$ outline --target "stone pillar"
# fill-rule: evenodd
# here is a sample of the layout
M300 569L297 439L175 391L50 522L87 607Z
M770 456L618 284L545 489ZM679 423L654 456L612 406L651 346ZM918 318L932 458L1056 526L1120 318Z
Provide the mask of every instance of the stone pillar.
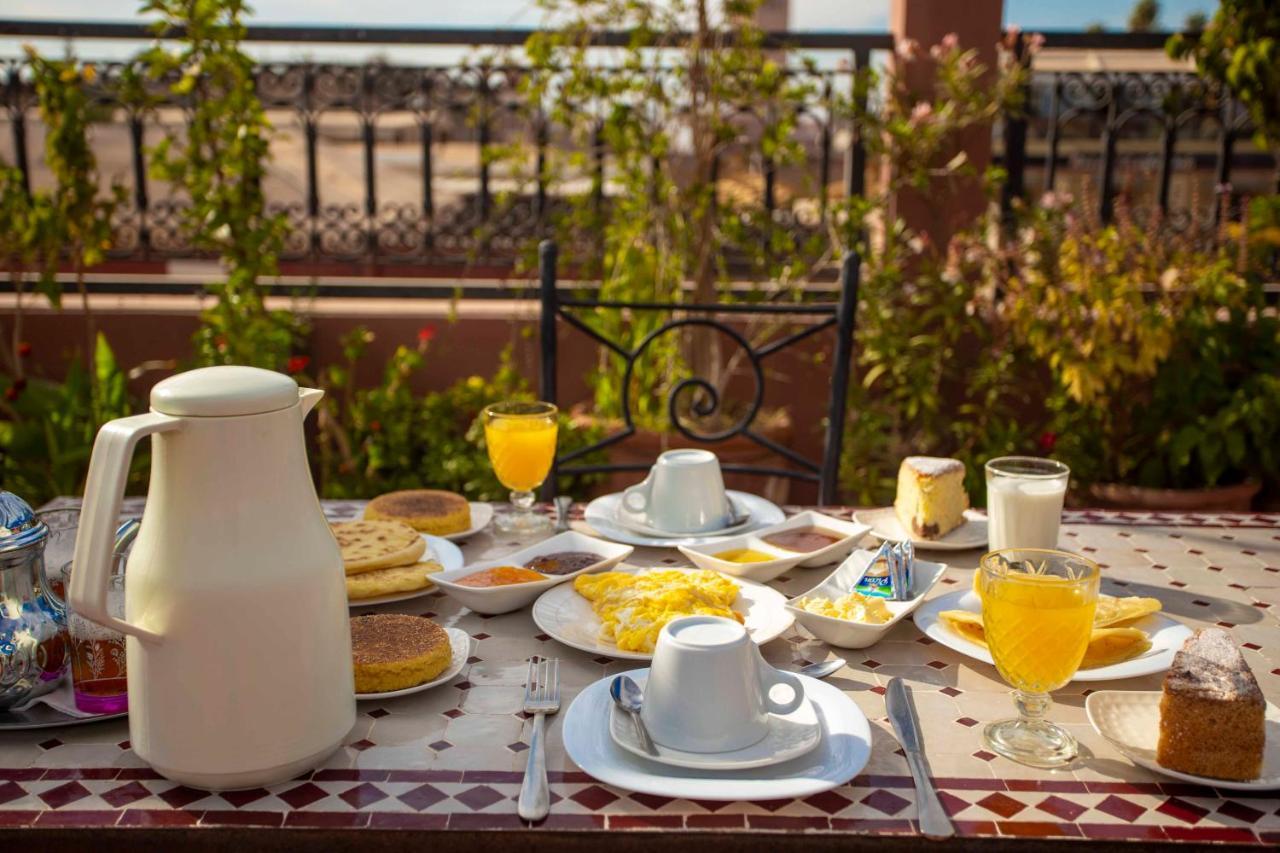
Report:
M890 61L905 66L906 83L914 90L927 93L933 87L934 67L927 50L951 33L955 33L962 48L976 48L980 61L994 77L997 60L996 46L1002 34L1002 0L891 0L890 28L896 40L913 39L920 45L922 56L905 64L895 55ZM926 233L934 246L942 248L955 231L983 212L987 201L982 189L981 176L991 160L991 128L977 128L960 141L978 176L957 187L955 179L946 179L951 185L946 192L923 193L907 190L896 193L890 202L890 214L904 220L912 230Z

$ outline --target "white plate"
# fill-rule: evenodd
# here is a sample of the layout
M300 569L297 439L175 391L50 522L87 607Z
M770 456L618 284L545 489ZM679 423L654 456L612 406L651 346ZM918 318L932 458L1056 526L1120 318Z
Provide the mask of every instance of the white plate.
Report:
M698 770L737 770L774 765L803 756L818 746L822 737L822 730L814 705L805 697L797 709L786 715L768 715L769 732L761 741L744 748L727 752L707 753L690 752L656 744L658 755L653 757L646 751L636 732L632 718L615 704L611 705L610 734L614 743L627 751L653 762ZM648 669L634 671L629 674L642 688L647 680Z
M630 660L651 660L652 653L624 651L599 637L600 623L588 600L576 592L572 584L564 584L545 591L534 604L531 617L544 633L566 645L589 653ZM793 624L794 616L786 609L786 598L772 588L740 579L733 579L739 588L739 594L731 608L743 615L746 631L757 644L763 644L780 636ZM637 572L663 570L659 567L654 569L624 568L620 571ZM695 569L674 569L691 573Z
M975 509L966 510L964 514L967 521L937 540L915 538L903 527L893 507L877 509L858 511L853 514L854 520L869 526L873 535L882 540L897 542L910 540L915 548L931 550L966 550L986 547L988 539L988 523L985 514Z
M719 533L694 536L654 537L635 532L619 524L615 518L623 493L614 493L592 500L585 509L584 516L586 523L603 536L612 540L627 544L650 547L676 547L680 545L697 545L714 543L727 538L727 534ZM787 517L781 508L764 498L743 492L729 491L728 495L745 511L750 514L751 520L746 527L733 529L737 534L784 521Z
M1174 655L1193 632L1185 625L1161 613L1156 613L1126 625L1141 629L1148 634L1153 647L1137 658L1102 667L1078 670L1072 681L1077 682L1109 681L1161 673L1170 667ZM982 612L977 595L970 590L960 590L931 599L914 613L915 625L928 636L955 651L986 663L995 665L987 649L957 635L944 625L939 615L944 610L966 610L976 613Z
M445 684L461 672L470 654L471 637L464 631L456 628L445 628L450 640L452 659L447 669L433 680L419 685L398 690L374 693L356 693L356 700L361 701L389 699L421 692Z
M432 578L436 574L461 567L464 562L463 554L456 545L444 538L427 534L419 534L427 543L427 549L417 561L436 560L441 566L441 572L433 573ZM435 589L434 582L421 589L396 593L353 601L349 601L349 607L354 608L386 604L414 599L433 593Z
M632 553L635 548L604 541L573 530L555 535L536 544L513 552L500 558L486 560L435 574L433 580L445 593L476 613L491 615L506 613L525 607L545 591L580 575L611 569ZM561 551L586 551L601 554L601 560L571 573L560 575L547 575L545 580L491 587L471 587L458 584L457 580L484 569L500 566L522 566L533 558Z
M849 621L802 610L788 603L788 609L804 627L818 638L834 646L845 648L866 648L879 640L899 622L918 608L946 571L946 564L915 559L911 586L914 597L906 601L884 601L893 616L887 623L875 624ZM854 585L868 562L876 556L876 551L857 550L830 575L818 585L791 601L807 596L836 600L854 590Z
M491 504L482 502L469 502L471 514L471 527L464 531L447 534L443 537L451 541L459 541L479 533L489 525L493 518L495 510Z
M1086 700L1086 713L1095 730L1109 741L1135 764L1170 777L1219 789L1242 791L1280 789L1280 708L1268 701L1265 716L1266 736L1261 777L1250 781L1232 781L1199 776L1165 768L1156 762L1156 750L1159 731L1161 691L1099 691L1089 695Z
M846 556L869 530L867 526L837 519L811 511L804 511L781 523L705 545L681 545L677 548L698 567L714 570L760 583L768 583L795 566L820 566L835 562ZM795 552L764 542L764 537L780 532L811 527L821 528L843 536L839 541L813 552ZM777 556L772 560L749 563L735 563L717 558L713 555L723 550L750 549Z
M611 675L587 687L571 703L562 722L565 751L582 770L603 783L627 790L663 797L713 801L745 801L802 798L844 785L865 767L870 753L870 727L862 711L838 688L809 677L798 676L824 727L820 745L805 755L782 764L762 768L712 771L671 767L640 758L615 745L608 729L612 702L608 693Z

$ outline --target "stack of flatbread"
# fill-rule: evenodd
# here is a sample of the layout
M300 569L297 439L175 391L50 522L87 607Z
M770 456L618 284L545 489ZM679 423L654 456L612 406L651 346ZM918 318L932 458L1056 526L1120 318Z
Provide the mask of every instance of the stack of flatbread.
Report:
M404 523L386 520L363 520L331 524L344 560L348 597L353 602L394 594L418 591L432 586L429 575L441 570L441 565L433 559L422 559L427 552L427 543L419 533Z

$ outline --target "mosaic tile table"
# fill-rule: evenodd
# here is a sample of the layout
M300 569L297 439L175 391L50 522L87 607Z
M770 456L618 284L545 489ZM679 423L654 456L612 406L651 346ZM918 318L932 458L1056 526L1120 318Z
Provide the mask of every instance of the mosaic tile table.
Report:
M565 707L588 683L635 665L579 653L541 635L526 611L483 618L436 594L383 609L420 613L468 631L475 640L467 669L450 685L398 700L361 704L348 744L316 771L275 788L215 794L175 785L157 776L132 753L124 721L38 732L0 733L0 827L230 827L321 828L372 847L419 838L403 830L444 830L433 845L491 830L523 832L521 847L605 829L696 833L696 845L739 843L746 832L767 850L803 837L811 850L841 838L844 850L915 833L914 788L885 716L883 689L890 676L904 676L914 688L933 774L962 840L949 846L975 846L1004 837L1280 844L1280 792L1245 795L1174 782L1134 766L1094 733L1084 717L1085 685L1072 685L1055 695L1054 719L1071 727L1086 754L1070 771L1039 771L1013 764L982 749L981 724L1011 712L1008 692L993 668L962 657L922 636L908 620L872 649L839 652L850 664L832 678L872 720L873 748L868 766L844 787L804 799L749 803L694 802L632 793L599 784L572 765L561 746L561 713L548 722L552 804L550 819L532 829L519 821L514 810L527 748L528 724L520 710L526 658L533 653L560 657ZM1127 582L1134 594L1158 595L1170 614L1196 625L1218 624L1230 628L1270 699L1280 699L1280 515L1156 515L1084 511L1065 515L1064 543L1102 563L1106 577ZM797 627L765 647L767 659L789 668L833 656L832 650ZM951 565L937 593L968 584L978 551L944 556ZM483 532L462 546L470 559L500 555L517 545ZM802 568L774 584L790 595L807 589L829 570ZM684 565L678 552L640 549L630 562L641 565ZM1159 689L1159 675L1104 685L1115 689ZM325 508L335 520L354 517L361 505L331 502ZM624 838L614 832L609 843L617 849Z

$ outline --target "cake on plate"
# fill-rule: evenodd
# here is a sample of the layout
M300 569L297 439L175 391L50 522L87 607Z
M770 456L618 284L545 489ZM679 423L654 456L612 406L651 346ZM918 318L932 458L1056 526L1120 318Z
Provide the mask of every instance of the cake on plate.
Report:
M939 457L913 456L903 460L900 467L894 508L902 526L916 539L939 539L965 522L964 513L969 506L967 494L964 488L965 467L959 460Z
M1160 723L1156 759L1161 766L1185 773L1219 779L1245 781L1258 778L1261 773L1265 741L1265 699L1254 676L1241 653L1227 633L1217 627L1197 631L1176 654L1164 681L1160 710Z

